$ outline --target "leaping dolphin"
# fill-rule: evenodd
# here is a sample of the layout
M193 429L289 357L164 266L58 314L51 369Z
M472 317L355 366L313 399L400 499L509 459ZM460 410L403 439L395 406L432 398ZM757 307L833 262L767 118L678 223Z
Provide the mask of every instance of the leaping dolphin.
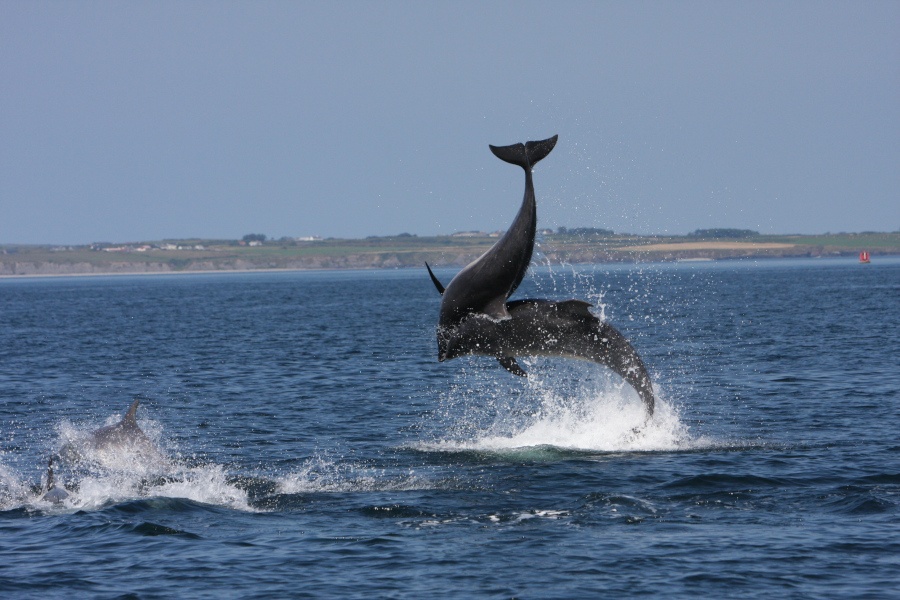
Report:
M515 360L516 356L559 356L592 361L606 366L625 379L637 392L644 404L648 417L653 415L655 402L650 377L640 357L628 341L610 323L602 322L589 311L590 304L579 300L557 301L530 299L508 302L509 298L523 280L532 257L537 221L532 168L552 151L559 137L501 147L489 146L494 155L506 162L522 167L525 172L525 190L522 204L510 228L490 249L458 273L445 288L426 264L431 280L442 296L437 332L438 360L443 361L466 355L495 356L501 365L513 374L528 376Z

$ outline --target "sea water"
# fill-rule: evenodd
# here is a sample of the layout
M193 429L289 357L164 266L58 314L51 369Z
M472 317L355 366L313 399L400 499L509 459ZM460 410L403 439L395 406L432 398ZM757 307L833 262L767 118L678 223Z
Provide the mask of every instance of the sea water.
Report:
M658 395L657 411L646 427L636 393L602 366L576 361L525 358L526 380L512 376L490 358L475 357L437 363L434 330L440 299L424 270L0 279L0 596L29 598L80 597L532 597L897 597L900 566L900 259L878 258L868 266L847 258L534 268L515 297L582 298L626 335L647 363ZM56 469L71 495L58 506L40 499L48 457L92 430L119 421L134 397L143 399L137 422L162 452L152 460L115 453ZM439 270L445 284L455 271Z

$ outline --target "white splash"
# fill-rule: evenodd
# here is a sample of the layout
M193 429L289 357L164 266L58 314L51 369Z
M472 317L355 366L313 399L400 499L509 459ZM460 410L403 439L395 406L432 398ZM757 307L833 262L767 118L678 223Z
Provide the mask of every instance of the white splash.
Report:
M152 449L145 443L116 445L112 447L97 447L89 443L92 428L76 426L67 421L58 425L59 435L60 462L54 461L54 476L57 484L68 490L68 497L57 503L45 500L46 474L42 478L39 486L23 484L18 475L0 462L0 510L23 507L54 513L99 510L118 503L149 498L178 498L245 511L254 511L249 502L248 493L229 481L224 467L216 464L189 466L169 454L161 443L163 429L157 422L142 419L139 425L153 443ZM120 417L112 416L106 425L117 422Z
M33 500L38 497L32 490L29 485L25 484L14 470L0 461L0 511L9 510L23 506L29 499Z
M498 414L490 424L475 431L469 430L464 436L420 445L421 449L441 451L476 451L499 452L547 447L568 451L599 452L679 451L715 445L712 441L702 437L693 437L681 419L676 407L666 399L665 391L657 387L657 400L653 416L648 420L642 402L630 387L611 378L586 384L555 386L532 375L528 381L524 402L530 402L538 407L529 413L512 418L508 415Z
M224 467L214 464L192 467L181 466L176 463L169 463L169 468L150 479L140 472L121 470L99 472L82 477L77 483L78 490L63 501L63 506L70 510L97 510L109 505L132 500L152 498L172 498L192 500L196 502L251 512L256 510L249 505L247 492L228 482Z

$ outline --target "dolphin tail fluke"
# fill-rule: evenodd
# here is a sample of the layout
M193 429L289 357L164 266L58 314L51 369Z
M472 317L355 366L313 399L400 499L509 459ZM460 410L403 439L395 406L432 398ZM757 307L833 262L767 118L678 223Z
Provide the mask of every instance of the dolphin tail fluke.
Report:
M494 155L504 161L521 167L526 170L529 170L552 151L558 139L558 134L545 140L537 141L530 141L524 144L520 143L508 146L499 147L491 145L490 148Z
M132 424L136 426L137 425L136 418L136 412L138 408L140 401L139 399L135 399L123 419L124 423Z

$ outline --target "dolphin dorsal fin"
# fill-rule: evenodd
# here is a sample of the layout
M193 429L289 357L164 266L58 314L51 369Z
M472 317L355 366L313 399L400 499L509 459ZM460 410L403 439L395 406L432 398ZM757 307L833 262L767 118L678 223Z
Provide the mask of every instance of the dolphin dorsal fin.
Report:
M434 274L430 268L427 262L425 264L428 271L430 277L435 286L442 296L445 290L444 287Z
M136 412L138 408L140 401L139 399L135 399L124 417L122 422L129 424L137 425L136 418Z

